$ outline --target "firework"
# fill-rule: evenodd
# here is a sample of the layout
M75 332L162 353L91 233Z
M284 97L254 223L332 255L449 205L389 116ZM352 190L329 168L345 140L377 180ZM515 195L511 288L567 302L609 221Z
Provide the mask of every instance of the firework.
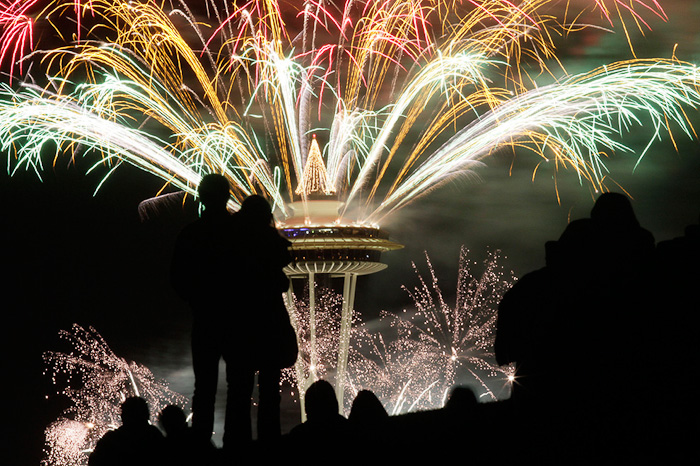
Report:
M446 302L428 255L426 261L429 272L429 282L425 280L413 263L420 284L411 289L404 287L414 302L416 308L410 312L405 310L400 314L382 313L381 321L393 331L391 336L361 328L355 332L349 382L354 394L362 388L373 390L383 401L391 414L442 407L451 389L457 384L468 383L474 385L483 395L494 401L500 395L513 373L513 366L501 367L497 365L493 351L496 327L498 302L515 280L512 273L507 273L499 262L500 251L490 252L484 261L482 274L477 278L471 272L476 264L468 259L468 250L461 248L455 305L451 306Z
M499 262L500 252L490 252L482 265L483 273L477 278L471 272L477 264L468 260L468 252L463 247L460 253L456 300L453 308L446 303L430 260L426 253L426 261L431 281L427 283L413 263L420 285L410 290L404 287L414 302L416 309L397 314L382 311L380 325L391 330L382 332L372 330L357 311L353 311L349 349L345 352L340 345L343 300L341 294L330 288L316 285L312 292L316 295L313 301L307 296L299 297L289 294L292 322L299 336L300 356L295 367L284 370L284 379L298 392L301 402L306 388L316 380L325 379L334 382L342 410L347 411L359 389L370 389L378 395L391 414L441 407L451 388L458 383L475 383L488 399L496 399L513 372L513 366L497 366L493 352L498 302L514 280L512 273L507 273ZM339 370L347 360L347 373ZM310 302L317 305L311 309Z
M10 81L15 72L15 64L19 62L19 70L22 74L22 58L27 50L33 49L33 20L26 14L37 2L37 0L28 0L24 1L16 0L11 2L7 1L0 1L0 65L6 62L10 62Z
M175 190L194 195L203 174L221 172L231 181L234 209L248 194L261 193L271 200L281 223L293 216L291 206L310 197L301 189L308 162L319 163L312 142L315 133L326 169L325 191L341 205L334 223L375 224L454 177L471 173L494 153L505 148L528 149L552 169L569 168L596 190L605 190L608 174L604 162L606 151L630 152L620 138L641 120L649 124L649 145L673 126L691 137L695 134L684 111L700 104L697 66L675 59L638 59L612 64L582 75L570 76L560 66L552 38L563 30L575 34L578 2L601 13L602 24L648 28L647 19L665 16L657 0L594 0L573 2L564 19L550 16L551 0L394 1L306 2L294 12L272 0L251 0L242 4L210 0L189 6L184 2L90 0L55 1L33 16L28 13L31 1L0 2L0 62L9 62L16 80L0 88L0 142L10 172L28 168L41 176L48 158L92 156L96 168L106 167L107 175L127 162L163 180L163 191ZM465 359L415 321L401 319L402 344L426 358L438 358L451 375ZM445 388L409 379L398 392L406 394L415 386L420 391L394 406L419 406L418 400L443 398ZM297 364L297 381L302 386L325 366L310 348L307 362ZM55 24L60 45L35 41L33 30ZM394 373L407 373L410 362L399 358L384 367ZM347 325L338 340L338 353L344 354ZM70 34L59 28L71 20ZM309 327L309 341L319 341ZM419 339L408 341L408 330Z
M646 13L651 13L655 16L666 21L667 17L663 9L657 0L593 0L594 8L600 11L610 25L614 24L614 17L618 17L623 24L624 22L625 13L634 20L635 24L640 28L643 26L650 30L652 28L644 18Z
M281 221L291 215L289 205L308 197L300 189L314 133L321 144L327 170L328 194L343 202L336 221L373 224L453 177L470 173L495 151L506 147L531 149L554 169L570 167L597 190L604 190L608 175L603 160L604 150L629 151L619 139L644 113L650 117L650 143L673 124L692 137L683 108L698 105L697 67L675 60L636 60L614 64L581 76L560 76L554 84L539 87L530 74L551 73L558 67L552 35L561 28L575 28L548 15L552 0L514 2L505 0L454 2L408 0L395 2L307 2L294 14L273 1L252 0L241 6L205 1L206 10L175 1L171 10L154 1L126 2L95 0L87 2L53 2L32 22L52 22L67 16L78 20L77 40L33 55L47 74L48 84L4 88L0 94L0 141L11 171L26 167L40 174L49 145L57 155L99 154L95 160L110 171L127 162L164 179L164 187L194 195L202 175L211 172L224 173L233 183L233 208L248 194L261 193L271 199ZM648 26L644 18L665 16L656 0L594 0L586 4L600 11L605 22L633 20L639 28ZM32 42L13 41L19 30L5 27L4 51L14 42L13 62ZM21 1L6 6L4 18L19 18ZM89 12L98 26L86 29L79 20Z
M120 424L120 405L129 396L139 396L147 400L153 418L167 405L174 404L184 408L188 403L187 398L170 390L166 382L155 378L148 368L133 361L127 361L114 353L95 329L74 325L70 331L61 331L60 336L69 342L72 348L70 352L46 352L43 357L48 366L47 372L58 389L58 393L68 399L70 403L58 419L46 428L46 457L43 463L48 466L59 465L86 464L88 456L99 439L109 430L116 429Z
M321 286L310 281L309 285L313 289L306 288L303 296L297 297L290 291L287 296L291 320L297 334L299 346L299 356L295 365L283 371L283 379L291 385L298 394L299 400L302 406L306 389L315 381L322 379L334 382L339 400L344 399L347 361L350 349L348 345L344 345L342 335L347 332L347 340L351 339L351 334L355 332L355 326L361 322L361 316L355 309L350 313L348 329L343 329L344 314L342 310L345 304L342 295L331 288ZM312 300L308 294L315 294ZM301 412L304 420L305 413Z

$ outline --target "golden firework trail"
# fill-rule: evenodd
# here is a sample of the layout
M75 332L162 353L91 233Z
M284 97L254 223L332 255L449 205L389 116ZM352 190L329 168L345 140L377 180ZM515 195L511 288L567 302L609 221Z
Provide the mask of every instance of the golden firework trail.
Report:
M483 0L443 1L404 0L392 2L308 0L298 10L271 0L253 0L238 3L209 0L196 8L181 1L116 2L111 0L53 1L32 17L26 15L35 2L4 2L0 23L3 29L0 59L13 65L10 71L23 79L20 85L5 84L0 92L0 140L11 172L30 168L41 174L48 148L55 147L55 157L100 154L95 160L114 169L127 162L162 178L164 187L194 195L201 176L211 172L223 173L233 184L234 207L247 195L260 192L273 202L281 221L290 214L288 204L308 197L300 186L314 134L321 145L330 192L344 204L337 221L375 225L391 213L451 179L471 172L498 149L526 147L555 167L570 167L596 190L605 190L604 150L630 151L620 138L645 113L651 122L651 142L674 123L690 136L695 135L684 112L699 103L697 66L675 59L634 59L577 76L567 75L557 59L554 35L576 30L577 4L599 12L603 24L648 29L650 19L666 17L656 0L594 0L583 2ZM50 23L64 42L54 48L33 43L32 29ZM566 3L565 18L551 16L551 5ZM556 76L554 84L538 87L536 75Z

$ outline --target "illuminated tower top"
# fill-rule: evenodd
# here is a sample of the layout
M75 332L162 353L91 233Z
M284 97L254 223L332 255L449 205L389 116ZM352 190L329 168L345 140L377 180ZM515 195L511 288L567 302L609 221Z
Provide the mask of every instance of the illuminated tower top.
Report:
M317 141L314 134L310 147L309 152L300 181L295 193L301 196L301 200L296 201L289 204L292 215L283 222L285 226L334 225L340 224L339 213L343 203L334 198L335 188L328 178L326 167Z
M295 192L302 198L288 205L291 215L278 224L283 234L292 242L291 250L294 261L285 270L289 276L300 277L316 273L321 273L342 276L346 274L362 275L376 272L387 267L379 261L381 253L389 250L398 249L402 246L389 240L388 235L376 226L359 225L352 222L345 222L340 219L343 203L335 197L335 188L329 179L317 140L314 136L299 184Z
M325 164L322 158L320 149L314 134L311 144L308 157L304 167L300 183L295 191L296 195L309 196L314 194L329 195L334 194L335 190L332 182L328 178Z

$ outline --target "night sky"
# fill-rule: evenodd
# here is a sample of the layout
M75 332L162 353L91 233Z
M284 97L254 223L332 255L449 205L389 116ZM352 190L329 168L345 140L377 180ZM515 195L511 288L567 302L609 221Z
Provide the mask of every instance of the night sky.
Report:
M16 464L37 464L41 456L43 427L55 418L62 406L43 398L52 391L48 379L42 376L41 352L61 347L56 333L74 323L95 326L117 354L150 367L166 367L168 358L187 359L189 312L167 285L167 267L176 233L197 215L192 202L142 223L137 210L139 202L156 194L162 182L129 166L118 170L94 196L101 173L84 174L91 163L72 164L61 158L53 168L48 162L41 183L34 173L0 174L0 225L4 278L0 281L3 315L3 383L11 391L4 423L19 435L8 447L19 455ZM544 242L559 237L568 220L588 216L596 196L570 172L559 172L557 181L561 200L558 204L551 172L544 171L532 180L534 161L530 153L517 153L511 174L512 153L499 153L487 161L474 178L454 180L397 213L383 227L405 248L385 255L386 270L358 281L356 308L369 320L383 310L399 310L411 304L401 285L412 286L417 283L410 262L425 266L424 251L430 256L447 297L453 297L460 246L467 246L476 261L484 259L487 248L500 249L505 257L502 264L518 276L544 265ZM698 223L700 211L700 144L677 133L678 152L667 136L656 143L635 171L635 155L616 155L608 162L614 179L630 194L639 220L660 241L682 235L686 225ZM700 13L699 1L662 1L670 21L653 21L654 31L634 40L637 56L670 56L676 43L678 58L700 62L700 35L694 22ZM564 66L572 73L631 56L623 35L619 34L584 34L572 37L562 45ZM625 143L637 149L648 136L648 129L638 128L624 138ZM695 125L700 122L700 111L688 111Z

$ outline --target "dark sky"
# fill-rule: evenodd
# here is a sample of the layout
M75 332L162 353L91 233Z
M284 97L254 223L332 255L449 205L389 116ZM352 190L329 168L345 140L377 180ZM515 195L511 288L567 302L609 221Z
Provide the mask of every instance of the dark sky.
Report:
M191 205L146 223L139 221L137 203L157 193L161 182L128 167L118 172L93 196L100 174L84 175L89 164L67 167L67 160L60 160L55 168L48 167L42 184L34 174L0 175L0 220L4 276L0 285L3 302L3 372L13 380L12 395L27 401L12 405L6 419L18 419L19 426L30 433L23 446L34 458L41 449L41 427L56 414L56 407L45 403L43 396L49 388L41 373L41 352L56 348L56 331L75 322L96 326L117 353L129 359L146 354L148 359L138 361L150 366L172 352L188 352L188 348L162 348L148 336L157 333L178 339L188 324L187 311L168 288L166 276L170 251L177 231L195 216ZM519 276L544 264L544 242L558 237L569 219L587 216L595 198L586 186L580 186L574 173L560 172L557 180L562 201L558 204L551 173L532 178L533 162L529 154L519 154L510 176L511 154L500 154L487 161L487 167L478 170L479 179L455 180L399 212L383 226L406 248L385 255L389 269L359 281L356 308L363 314L374 317L381 309L398 310L411 304L400 286L417 284L410 263L424 264L423 250L430 255L447 296L456 281L459 248L467 245L476 260L484 259L486 248L501 249L506 257L502 264ZM633 156L614 156L609 163L614 177L631 194L640 223L661 240L681 235L686 224L697 223L700 212L700 145L678 136L678 153L667 138L657 142L635 171ZM678 58L700 61L700 39L694 22L700 12L700 1L662 1L670 18L667 23L654 21L654 32L635 38L637 56L670 56L676 43ZM570 72L584 71L604 63L631 57L623 35L618 31L615 35L585 34L565 44L562 60ZM636 128L624 141L632 147L639 147L649 130ZM700 112L690 110L692 121L700 123Z

